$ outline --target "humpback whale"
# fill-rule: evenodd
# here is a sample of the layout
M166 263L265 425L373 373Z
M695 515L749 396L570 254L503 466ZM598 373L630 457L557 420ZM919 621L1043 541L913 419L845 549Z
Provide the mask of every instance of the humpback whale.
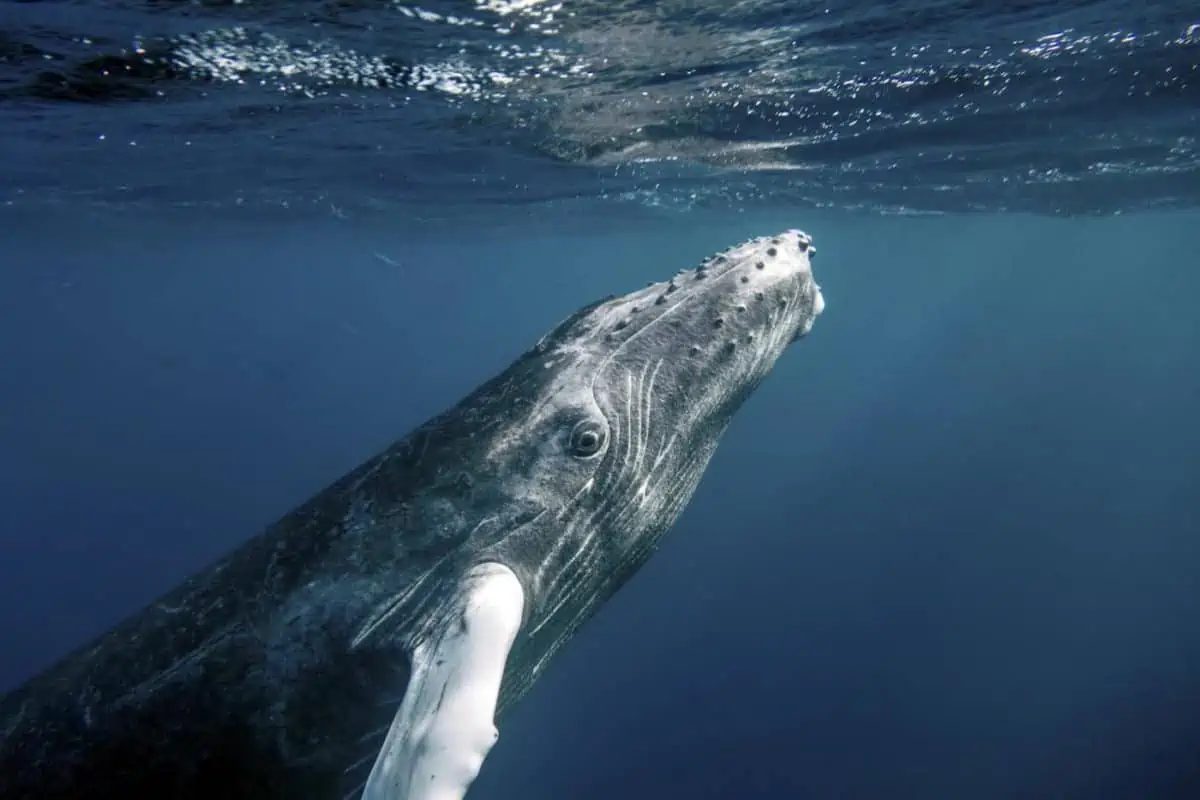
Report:
M0 698L0 797L4 800L150 796L175 799L462 800L497 737L496 722L529 690L554 655L645 561L686 506L733 415L771 370L789 343L808 334L825 303L811 270L813 239L799 230L746 241L666 280L586 307L567 318L501 373L456 404L338 480L257 536L106 633Z

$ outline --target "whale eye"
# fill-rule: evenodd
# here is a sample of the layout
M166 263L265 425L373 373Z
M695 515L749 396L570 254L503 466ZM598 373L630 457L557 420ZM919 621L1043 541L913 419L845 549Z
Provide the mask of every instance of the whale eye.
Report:
M605 440L605 431L602 425L594 420L585 420L578 423L571 432L569 442L569 449L572 455L578 458L589 458L598 454L604 446Z

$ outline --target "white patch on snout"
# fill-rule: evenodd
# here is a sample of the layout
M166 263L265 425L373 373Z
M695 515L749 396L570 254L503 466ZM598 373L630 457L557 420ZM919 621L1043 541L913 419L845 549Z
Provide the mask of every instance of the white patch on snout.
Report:
M409 685L362 793L363 800L462 800L499 735L493 722L506 661L522 621L525 599L519 580L509 568L497 563L489 563L473 568L463 580L460 609L448 616L429 641L415 648Z

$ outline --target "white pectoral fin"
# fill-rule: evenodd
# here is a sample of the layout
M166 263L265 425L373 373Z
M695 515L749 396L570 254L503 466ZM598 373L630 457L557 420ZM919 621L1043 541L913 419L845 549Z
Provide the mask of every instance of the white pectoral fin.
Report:
M431 639L415 649L409 686L363 789L362 800L462 800L499 735L493 722L507 658L521 624L525 601L522 586L513 571L496 562L476 566L464 578L460 611L450 616Z

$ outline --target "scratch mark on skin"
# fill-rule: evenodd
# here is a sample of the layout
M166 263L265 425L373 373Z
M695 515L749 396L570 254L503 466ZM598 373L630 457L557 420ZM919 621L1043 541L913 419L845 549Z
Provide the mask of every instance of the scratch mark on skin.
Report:
M11 717L3 732L0 736L0 744L4 744L8 739L17 730L24 719L27 713L29 705L29 701L25 701L21 705L17 713Z

